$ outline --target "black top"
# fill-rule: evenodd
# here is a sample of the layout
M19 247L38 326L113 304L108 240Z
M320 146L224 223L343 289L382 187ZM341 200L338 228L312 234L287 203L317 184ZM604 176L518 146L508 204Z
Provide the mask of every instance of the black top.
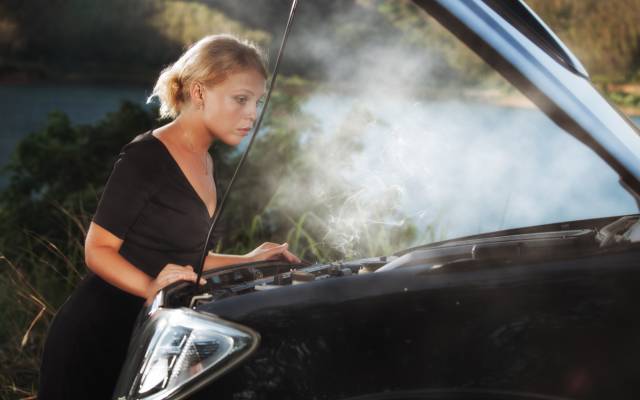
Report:
M206 205L195 190L165 145L149 131L137 136L129 143L123 147L110 176L92 221L124 240L119 253L131 263L154 278L167 263L197 267L209 227L210 219Z

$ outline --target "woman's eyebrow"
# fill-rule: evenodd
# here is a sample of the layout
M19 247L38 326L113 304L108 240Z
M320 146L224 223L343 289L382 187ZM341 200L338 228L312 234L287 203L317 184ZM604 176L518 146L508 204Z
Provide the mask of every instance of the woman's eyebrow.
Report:
M256 94L251 90L243 88L239 89L238 88L238 93L239 91L248 93L252 96L256 97ZM261 96L257 96L258 98L262 98L266 95L266 91L262 91L260 95Z
M255 96L255 93L252 91L248 89L244 88L240 88L239 90L238 88L238 91L242 91L247 92L252 95Z

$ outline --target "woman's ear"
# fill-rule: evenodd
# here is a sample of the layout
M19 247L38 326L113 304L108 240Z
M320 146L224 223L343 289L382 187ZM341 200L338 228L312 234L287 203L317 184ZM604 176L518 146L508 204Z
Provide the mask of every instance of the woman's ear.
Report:
M190 90L190 95L192 102L196 109L200 109L203 108L204 96L204 87L201 82L196 81L192 83Z

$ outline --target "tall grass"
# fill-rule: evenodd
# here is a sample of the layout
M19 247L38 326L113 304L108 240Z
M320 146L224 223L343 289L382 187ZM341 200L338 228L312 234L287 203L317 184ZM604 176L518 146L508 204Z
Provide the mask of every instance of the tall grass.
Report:
M0 250L0 320L4 322L0 326L0 397L4 399L22 399L35 398L41 354L48 326L57 310L85 274L83 244L90 218L81 203L72 210L55 202L49 204L52 215L63 229L65 240L57 244L48 238L25 229L12 234L23 236L24 248L12 250L20 256L9 260L4 251ZM0 248L5 250L6 242L2 242Z

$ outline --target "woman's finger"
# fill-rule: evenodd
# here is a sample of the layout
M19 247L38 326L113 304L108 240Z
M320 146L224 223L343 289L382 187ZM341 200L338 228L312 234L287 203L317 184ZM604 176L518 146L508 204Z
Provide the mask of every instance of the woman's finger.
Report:
M302 261L295 255L291 252L287 250L284 253L287 258L290 262L299 263Z
M287 251L288 252L283 253L283 254L287 260L288 261L292 263L298 263L299 261L299 260L296 256L291 253Z
M288 261L294 263L299 263L301 262L299 258L292 253L287 249L287 245L274 250L269 256L270 259L277 258L284 258Z

